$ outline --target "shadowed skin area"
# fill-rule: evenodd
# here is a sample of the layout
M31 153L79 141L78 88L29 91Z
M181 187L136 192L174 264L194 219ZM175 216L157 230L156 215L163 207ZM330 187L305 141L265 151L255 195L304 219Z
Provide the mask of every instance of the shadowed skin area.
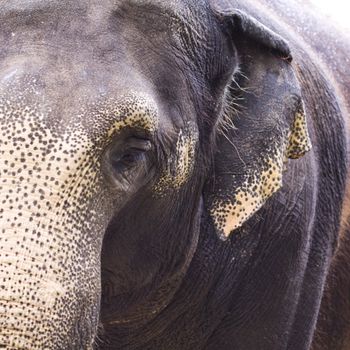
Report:
M337 243L346 179L346 136L344 130L348 94L344 61L350 51L346 45L339 47L338 58L327 46L338 32L329 30L297 2L288 2L293 18L288 18L283 1L176 0L32 1L0 1L0 348L67 350L83 349L174 350L250 350L309 350L315 333L314 350L325 349L334 317L316 327L326 276ZM346 340L346 316L337 331L342 341L328 349L340 350ZM310 20L325 38L320 44L310 29L297 26ZM333 300L325 297L321 316L331 308Z

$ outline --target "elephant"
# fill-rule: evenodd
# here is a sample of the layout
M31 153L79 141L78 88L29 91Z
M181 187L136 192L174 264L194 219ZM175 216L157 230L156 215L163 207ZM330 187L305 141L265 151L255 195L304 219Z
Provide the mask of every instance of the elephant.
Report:
M349 187L347 180L350 36L299 0L29 0L0 0L0 349L61 350L89 349L168 350L342 350L349 349L350 293Z

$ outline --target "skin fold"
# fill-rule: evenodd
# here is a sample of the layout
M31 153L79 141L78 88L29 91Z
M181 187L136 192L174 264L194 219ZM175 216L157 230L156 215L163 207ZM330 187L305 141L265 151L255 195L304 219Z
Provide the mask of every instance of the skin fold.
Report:
M349 39L302 2L211 0L102 0L0 1L0 348L67 350L89 349L168 350L346 350L349 343L349 301L348 248L347 122L349 105Z

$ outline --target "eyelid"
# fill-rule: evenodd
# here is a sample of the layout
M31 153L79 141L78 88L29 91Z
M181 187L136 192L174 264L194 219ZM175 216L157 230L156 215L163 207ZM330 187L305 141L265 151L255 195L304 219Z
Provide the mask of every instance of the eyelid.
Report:
M125 142L124 150L130 149L134 149L147 152L148 151L149 151L153 148L153 144L152 143L149 139L145 139L137 138L133 137L133 138L128 139L126 143Z
M103 172L108 183L113 190L125 189L135 183L134 180L142 178L144 179L141 181L148 181L151 177L153 173L154 156L153 154L156 150L155 143L147 137L130 136L128 138L116 140L116 143L112 145L105 151L102 165ZM129 153L137 158L137 165L128 167L123 165L122 156ZM120 164L120 169L114 168L117 163L121 163ZM118 162L114 164L114 160Z

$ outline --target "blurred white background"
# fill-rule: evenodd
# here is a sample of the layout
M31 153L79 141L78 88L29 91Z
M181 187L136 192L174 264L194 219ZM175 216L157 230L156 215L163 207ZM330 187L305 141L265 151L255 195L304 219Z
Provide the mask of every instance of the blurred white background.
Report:
M334 19L341 24L345 28L350 31L350 0L309 0L314 4L325 14L330 17Z

